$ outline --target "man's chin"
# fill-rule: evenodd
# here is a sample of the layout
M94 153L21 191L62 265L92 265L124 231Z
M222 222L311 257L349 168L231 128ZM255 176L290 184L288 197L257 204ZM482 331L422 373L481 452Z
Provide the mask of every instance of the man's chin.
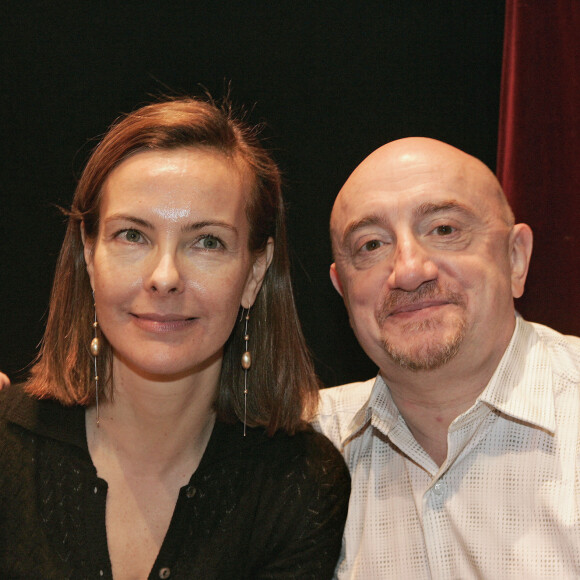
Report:
M434 370L442 367L455 357L464 338L464 328L462 324L451 333L440 333L427 326L420 328L407 329L399 335L384 333L383 344L384 350L394 362L403 368L415 371Z

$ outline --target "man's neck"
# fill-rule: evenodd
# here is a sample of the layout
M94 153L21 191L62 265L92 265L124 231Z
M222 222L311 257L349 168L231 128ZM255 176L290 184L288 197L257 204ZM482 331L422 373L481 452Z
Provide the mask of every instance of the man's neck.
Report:
M496 365L487 370L470 368L468 371L461 373L457 364L449 363L440 369L419 372L399 369L381 373L390 390L394 402L416 440L436 463L441 467L447 456L447 439L449 426L459 416L472 407L489 382Z
M454 420L472 406L483 389L465 390L465 384L460 392L450 387L445 393L437 392L427 389L423 392L409 389L400 390L389 383L392 397L394 402L416 440L436 463L441 467L447 456L447 437L449 427Z

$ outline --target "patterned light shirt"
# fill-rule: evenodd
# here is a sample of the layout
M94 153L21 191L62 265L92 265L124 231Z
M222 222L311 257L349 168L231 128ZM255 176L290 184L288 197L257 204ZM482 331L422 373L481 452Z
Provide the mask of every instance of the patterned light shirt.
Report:
M580 338L561 335L549 328L518 319L514 335L490 382L472 407L453 421L448 431L448 457L439 468L415 440L398 411L381 376L374 380L324 390L316 425L342 451L352 475L352 491L341 556L335 573L338 579L505 579L580 578Z

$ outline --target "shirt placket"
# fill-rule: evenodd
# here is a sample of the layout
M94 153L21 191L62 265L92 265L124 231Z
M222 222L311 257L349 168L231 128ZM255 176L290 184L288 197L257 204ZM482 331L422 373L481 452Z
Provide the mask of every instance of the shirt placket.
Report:
M448 454L444 463L437 471L430 473L426 471L415 473L412 479L417 505L420 510L425 540L426 552L432 577L436 579L461 578L470 578L474 571L469 558L469 550L454 524L453 514L450 508L450 500L457 492L458 483L457 472L462 461L483 438L490 422L486 420L492 412L488 406L479 402L454 421L450 427L448 437Z

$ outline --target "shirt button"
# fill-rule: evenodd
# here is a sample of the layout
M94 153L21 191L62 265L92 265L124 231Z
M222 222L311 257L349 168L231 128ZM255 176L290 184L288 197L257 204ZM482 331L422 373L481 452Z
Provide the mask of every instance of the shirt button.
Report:
M190 499L194 497L196 494L197 489L193 486L188 486L187 490L186 491L186 497Z
M170 577L171 573L170 568L166 567L159 569L159 574L158 574L160 579L167 579Z
M445 485L443 482L439 481L433 486L433 493L438 496L441 496L445 491Z

